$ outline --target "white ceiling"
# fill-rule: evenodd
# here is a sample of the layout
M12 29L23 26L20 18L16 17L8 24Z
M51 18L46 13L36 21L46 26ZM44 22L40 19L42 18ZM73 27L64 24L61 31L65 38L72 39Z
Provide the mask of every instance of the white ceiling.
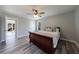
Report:
M19 16L30 19L34 19L32 9L37 9L41 11L44 11L45 13L46 14L42 15L42 17L37 18L40 19L44 17L49 17L47 16L55 15L68 12L72 11L77 7L73 5L2 5L4 6L0 6L0 12L2 9L2 12L7 13L5 12L9 13Z

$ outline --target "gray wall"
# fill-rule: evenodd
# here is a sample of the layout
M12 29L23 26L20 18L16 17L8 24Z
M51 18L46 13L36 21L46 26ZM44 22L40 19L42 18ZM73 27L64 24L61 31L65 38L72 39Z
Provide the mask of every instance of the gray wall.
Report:
M28 32L29 30L30 25L29 27L30 24L30 20L20 17L17 16L17 17L10 15L12 16L9 16L7 13L6 16L8 15L8 17L13 17L16 18L17 26L17 38L25 36L26 36L30 33ZM1 37L0 42L5 41L5 15L1 15L3 16L0 16L0 39Z
M0 32L1 30L0 35L0 43L4 41L5 41L5 31L4 33L5 29L5 17L4 17L0 15Z
M77 9L75 11L75 22L76 28L77 40L79 43L79 6L77 6Z
M1 16L0 18L0 42L1 40Z
M8 15L9 18L16 18L14 19L16 22L16 28L17 38L23 37L28 35L29 31L28 33L29 30L30 25L29 27L30 24L30 20L27 19L22 17L12 15ZM7 14L6 15L7 17Z
M18 39L20 37L27 36L29 32L29 26L30 28L29 24L30 26L30 20L22 18L18 18L17 23L17 33L18 37L17 35Z
M54 27L57 26L61 27L61 31L62 37L67 39L70 40L75 40L76 42L76 38L75 27L74 16L74 12L72 12L74 11L70 12L58 15L54 16L50 16L37 21L37 22L41 22L41 30L44 30L45 27L48 26Z

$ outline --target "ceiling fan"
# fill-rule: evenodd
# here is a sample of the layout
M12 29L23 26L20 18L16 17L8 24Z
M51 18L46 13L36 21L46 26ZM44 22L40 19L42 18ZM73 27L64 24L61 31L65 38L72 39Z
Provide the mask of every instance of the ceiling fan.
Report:
M43 17L41 15L46 13L44 12L40 12L40 11L36 9L32 9L34 15L36 15L40 17Z
M38 17L42 17L42 14L45 14L45 12L43 12L37 9L31 9L32 13L31 12L27 13L26 14L30 16L31 15L32 15L37 18Z
M45 12L40 12L40 10L34 9L32 9L33 16L43 17L42 16L42 14L45 14ZM31 13L27 13L27 15L31 15Z

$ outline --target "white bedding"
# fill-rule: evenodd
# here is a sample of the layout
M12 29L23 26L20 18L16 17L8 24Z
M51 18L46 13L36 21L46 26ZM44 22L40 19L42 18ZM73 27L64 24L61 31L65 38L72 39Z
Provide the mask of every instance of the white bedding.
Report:
M58 41L60 37L60 32L56 31L58 32L53 32L41 31L37 31L39 32L34 32L34 33L46 36L51 37L52 37L53 41L54 48L56 48Z

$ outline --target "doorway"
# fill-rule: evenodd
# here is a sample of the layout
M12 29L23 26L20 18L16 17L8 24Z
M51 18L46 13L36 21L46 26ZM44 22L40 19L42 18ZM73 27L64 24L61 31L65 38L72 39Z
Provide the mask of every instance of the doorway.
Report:
M6 25L5 30L6 28L5 35L6 43L9 43L7 44L11 43L10 44L13 43L15 42L16 38L16 20L12 18L8 19L6 19L6 24L5 22Z

